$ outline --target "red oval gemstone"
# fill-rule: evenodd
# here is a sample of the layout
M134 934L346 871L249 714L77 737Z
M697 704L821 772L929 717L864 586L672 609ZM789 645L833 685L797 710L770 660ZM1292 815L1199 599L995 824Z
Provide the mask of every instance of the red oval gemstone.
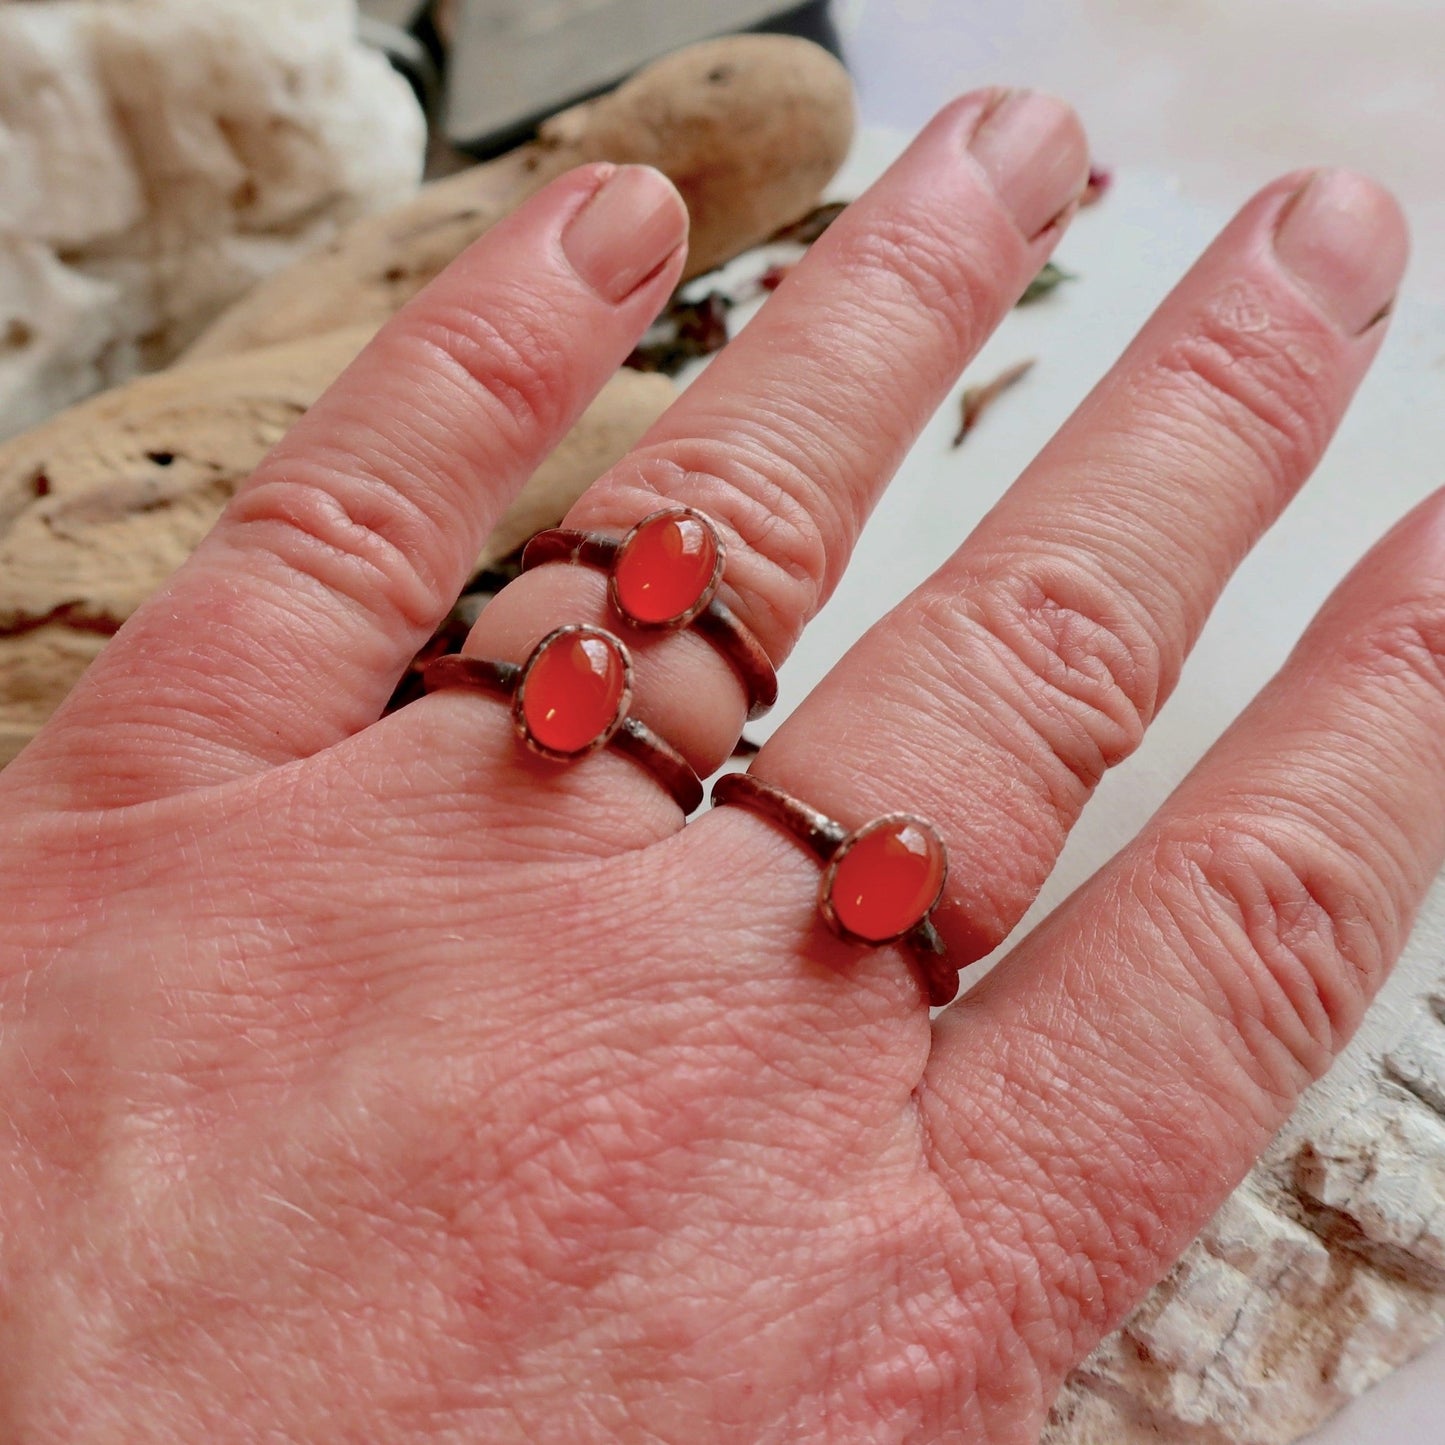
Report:
M715 580L719 555L718 539L708 524L696 516L683 512L670 512L643 521L629 535L615 559L612 582L616 603L628 618L647 625L659 625L687 616L705 597Z
M868 942L882 942L901 936L923 919L940 894L946 871L946 854L941 840L930 829L911 819L883 819L861 830L824 879L833 915L845 931Z
M522 681L520 714L530 737L543 748L559 754L577 754L611 733L620 719L625 700L627 667L619 642L598 632L564 630L539 643Z

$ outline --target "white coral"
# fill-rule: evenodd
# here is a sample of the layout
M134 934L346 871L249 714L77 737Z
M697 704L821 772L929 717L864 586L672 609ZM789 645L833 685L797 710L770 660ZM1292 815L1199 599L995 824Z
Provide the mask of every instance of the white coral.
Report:
M403 200L420 180L425 125L409 88L382 57L356 42L353 0L0 0L0 438L29 425L68 403L170 360L216 312L256 282L360 214Z

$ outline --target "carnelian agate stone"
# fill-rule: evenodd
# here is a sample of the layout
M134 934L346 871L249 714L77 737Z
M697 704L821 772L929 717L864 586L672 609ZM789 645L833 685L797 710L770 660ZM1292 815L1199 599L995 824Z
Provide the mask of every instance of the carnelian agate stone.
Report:
M628 665L620 643L609 635L593 629L561 629L544 639L533 653L520 684L517 715L529 739L545 751L559 756L573 756L605 742L620 724L628 693Z
M933 830L912 817L884 817L864 827L843 845L824 878L827 905L841 932L872 944L897 939L923 920L940 896L946 873L946 856L943 843Z
M643 519L624 539L613 566L612 585L614 600L622 614L642 626L661 626L690 620L710 598L718 576L721 551L717 535L705 518L679 508Z

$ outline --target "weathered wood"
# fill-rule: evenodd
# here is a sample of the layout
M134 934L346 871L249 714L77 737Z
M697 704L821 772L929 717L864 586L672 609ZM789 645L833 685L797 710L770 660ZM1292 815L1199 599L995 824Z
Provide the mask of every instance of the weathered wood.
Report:
M687 275L705 272L760 241L813 206L847 154L853 133L853 94L847 74L829 53L806 41L784 36L737 36L692 46L649 65L615 91L561 113L544 124L537 142L423 188L409 204L355 223L321 251L264 282L217 319L187 354L189 360L217 356L361 322L378 326L470 243L552 179L578 164L595 161L652 164L670 176L685 196L691 217Z

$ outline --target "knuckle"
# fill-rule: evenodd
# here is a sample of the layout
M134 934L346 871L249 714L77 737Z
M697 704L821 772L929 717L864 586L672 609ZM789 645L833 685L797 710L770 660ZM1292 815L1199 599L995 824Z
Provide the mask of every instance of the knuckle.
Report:
M561 426L570 364L554 321L537 311L534 298L517 295L497 305L494 316L485 316L457 307L433 306L417 318L407 336L419 377L440 378L461 395L446 408L461 417L474 417L514 453L530 456L540 437L550 435Z
M271 557L290 578L305 578L373 613L390 612L411 628L432 627L440 579L426 564L435 549L435 525L416 502L394 487L377 487L373 481L318 464L293 462L283 477L261 479L235 499L230 520L245 535L241 546Z
M1344 649L1347 664L1353 664L1370 677L1411 686L1422 685L1445 700L1445 591L1404 598L1378 614Z
M1332 428L1334 389L1321 383L1326 361L1323 341L1300 333L1286 333L1270 319L1266 301L1241 283L1228 289L1197 316L1192 326L1161 352L1156 363L1173 426L1181 419L1209 427L1213 437L1238 438L1284 493L1288 494L1320 455ZM1184 392L1184 408L1177 406L1179 390Z
M397 369L412 384L401 388L383 434L370 416L352 416L351 445L334 455L316 444L268 470L234 500L230 521L245 524L247 539L273 556L292 575L308 577L373 614L399 618L408 629L430 629L463 530L449 496L462 490L458 447L438 448L434 436L485 435L488 454L497 467L531 464L544 440L562 427L568 362L555 333L528 298L511 298L497 306L504 323L457 308L433 305L420 311L396 345Z
M1150 892L1187 968L1229 1029L1244 1058L1273 1094L1290 1097L1325 1070L1354 1027L1402 943L1399 920L1384 885L1357 849L1333 842L1320 827L1261 804L1254 813L1217 816L1166 831L1151 852Z
M1029 725L1029 737L1043 740L1058 758L1089 787L1138 746L1157 707L1163 678L1161 650L1131 597L1081 561L1039 557L998 563L974 578L950 604L984 635L999 678L998 691Z
M865 295L882 306L872 313L881 317L920 316L948 328L955 350L971 348L981 334L984 321L1003 307L1001 280L970 258L992 254L981 241L978 245L902 212L874 218L867 229L850 235L833 260L846 284L840 295Z
M724 585L731 591L730 603L777 663L791 648L804 624L815 615L830 589L832 560L846 552L847 526L818 474L794 459L796 436L770 447L765 429L723 438L700 437L667 443L631 458L610 487L608 503L633 520L658 507L685 501L707 513L742 544L729 549ZM766 423L754 416L749 427L764 428Z
M879 214L865 227L836 230L827 261L839 284L809 320L814 352L830 361L830 375L805 400L788 387L755 394L745 410L694 399L687 412L691 436L672 438L636 452L606 479L606 508L620 523L660 504L685 500L709 513L743 544L726 568L730 603L778 662L831 593L866 517L869 487L859 484L859 416L869 417L880 436L902 440L913 430L917 398L935 390L945 369L938 357L966 354L1002 303L1001 287L972 256L988 254L986 246L970 246L938 224L901 214ZM929 345L900 345L900 336L928 339ZM887 368L876 364L882 353L891 358Z

